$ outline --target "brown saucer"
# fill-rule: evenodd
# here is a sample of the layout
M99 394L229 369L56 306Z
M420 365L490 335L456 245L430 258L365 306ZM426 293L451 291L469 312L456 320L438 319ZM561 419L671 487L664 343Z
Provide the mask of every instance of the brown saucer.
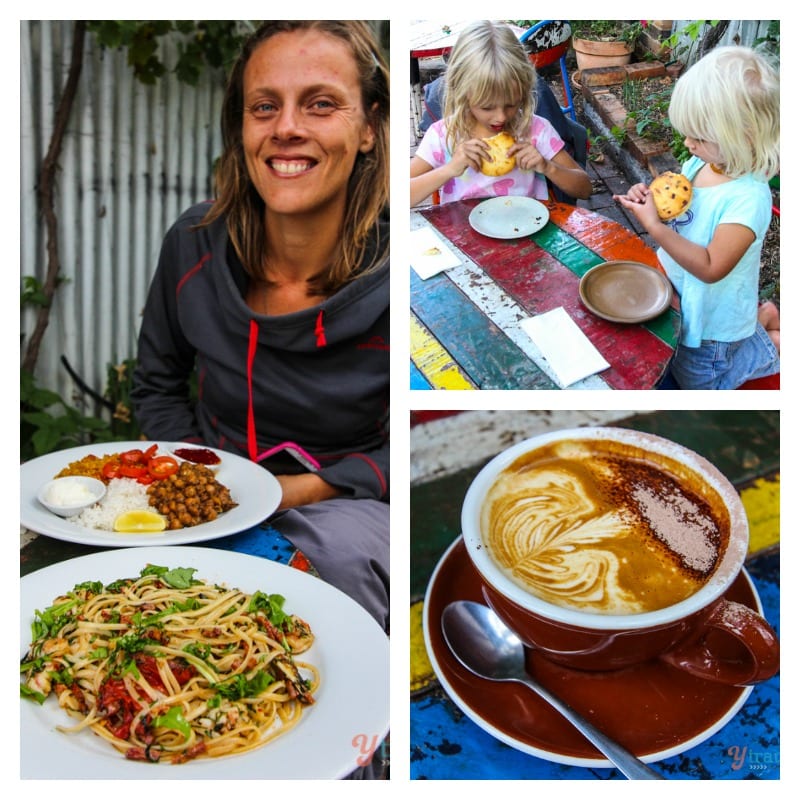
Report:
M572 670L553 664L531 650L527 664L538 680L604 731L645 761L656 761L685 751L715 734L739 711L753 687L731 687L698 679L658 661L610 673L594 673ZM440 622L443 609L451 601L462 599L484 602L480 579L469 559L461 537L450 546L435 569L426 594L423 615L424 632L428 655L441 685L462 711L489 734L517 749L557 763L585 766L610 766L609 762L551 707L522 685L493 682L476 677L456 662L442 636ZM747 574L743 571L725 596L758 610L761 604Z
M613 322L626 323L640 323L657 317L669 307L673 292L671 284L664 274L651 266L632 261L607 261L584 273L579 285L579 294L584 305L597 316Z

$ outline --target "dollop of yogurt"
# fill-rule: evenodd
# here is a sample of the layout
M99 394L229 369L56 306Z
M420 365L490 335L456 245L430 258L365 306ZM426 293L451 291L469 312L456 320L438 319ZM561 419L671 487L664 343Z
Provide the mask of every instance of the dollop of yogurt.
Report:
M84 502L88 502L92 500L94 496L90 489L83 484L77 481L56 481L46 492L45 498L49 503L59 506L71 506Z

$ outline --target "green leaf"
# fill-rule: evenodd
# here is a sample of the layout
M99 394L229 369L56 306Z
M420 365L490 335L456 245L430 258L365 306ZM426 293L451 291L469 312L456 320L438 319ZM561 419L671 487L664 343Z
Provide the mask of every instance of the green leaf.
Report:
M34 377L28 372L21 370L20 387L21 385L21 403L25 404L37 409L45 409L57 404L63 404L62 399L58 393L44 388L38 387L35 383Z
M25 684L20 684L20 696L23 698L32 700L42 705L46 699L45 695L32 689Z
M138 652L143 652L154 645L153 640L141 636L134 632L125 635L116 639L116 649L132 655Z
M248 680L244 675L240 674L224 683L214 685L213 688L220 694L230 700L238 700L247 697L257 697L267 689L274 681L274 677L266 671L260 671Z
M154 723L155 727L162 727L177 731L183 734L185 739L188 740L191 734L191 727L184 717L180 707L174 706L169 709L166 713L157 717Z
M187 653L196 657L206 662L212 653L210 645L198 642L190 642L182 649Z
M40 307L45 307L49 305L50 300L44 290L42 285L35 277L29 276L23 276L22 281L23 285L21 293L21 307L28 305Z
M43 638L53 638L67 622L71 621L72 615L68 613L80 603L77 599L71 598L59 604L50 606L41 611L35 611L34 618L31 626L34 641Z
M291 616L283 610L285 599L282 595L276 594L267 594L258 590L252 596L248 608L248 612L251 613L258 611L263 611L274 625L280 626Z
M34 452L38 455L42 455L53 451L59 449L58 446L61 440L61 434L56 428L41 428L32 435L31 440L34 448Z
M85 591L90 594L97 594L103 591L103 586L102 581L85 581L75 585L72 590L75 592Z
M163 566L149 565L141 571L141 576L151 575L155 575L173 588L184 589L202 582L193 578L196 568L180 567L171 569Z

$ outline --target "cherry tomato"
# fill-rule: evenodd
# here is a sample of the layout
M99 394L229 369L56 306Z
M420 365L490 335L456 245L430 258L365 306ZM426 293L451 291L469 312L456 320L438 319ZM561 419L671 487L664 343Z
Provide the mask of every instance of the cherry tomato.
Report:
M115 461L108 461L103 466L101 471L104 478L110 480L119 477L120 463Z
M120 454L120 459L123 464L132 465L146 463L143 451L139 449L131 449L133 450L126 451Z
M156 453L158 448L158 444L153 444L143 452L143 461L147 462L154 457Z
M170 456L158 456L150 459L148 463L148 472L154 479L159 480L166 478L173 474L177 473L179 468L176 460Z
M146 465L126 462L123 462L120 466L118 473L120 477L138 478L147 473L147 469Z

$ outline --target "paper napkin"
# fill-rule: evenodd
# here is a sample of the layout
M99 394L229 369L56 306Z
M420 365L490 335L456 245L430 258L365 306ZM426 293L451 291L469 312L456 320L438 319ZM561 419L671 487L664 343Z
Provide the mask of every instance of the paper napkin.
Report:
M411 265L415 272L424 280L442 271L462 263L461 258L456 255L431 228L421 228L411 232Z
M560 307L524 320L519 325L528 334L547 361L559 384L564 388L582 379L608 368L610 365L603 357L564 309Z

